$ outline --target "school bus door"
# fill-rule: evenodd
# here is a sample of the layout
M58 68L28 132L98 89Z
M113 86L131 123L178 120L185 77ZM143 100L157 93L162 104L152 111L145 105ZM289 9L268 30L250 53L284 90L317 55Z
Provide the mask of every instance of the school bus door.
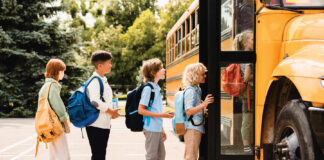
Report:
M247 102L247 95L243 96L235 97L224 92L222 85L222 81L225 69L231 64L239 64L243 67L251 67L252 74L255 78L254 69L256 58L254 41L252 41L253 45L253 49L246 51L233 49L234 40L237 35L247 30L251 30L254 38L255 28L254 30L255 18L254 14L255 8L254 0L222 0L218 1L212 0L200 0L201 15L199 15L201 20L200 61L208 66L207 85L202 87L204 95L208 93L214 94L215 102L208 107L208 123L206 127L207 133L207 141L201 149L205 149L209 151L204 155L199 157L209 157L203 159L211 159L225 160L230 159L251 160L255 158L254 143L254 92L255 84L254 79L249 82L250 90L249 96L250 100L248 112L244 107L243 103ZM246 128L246 124L252 124ZM207 17L206 22L202 19ZM245 71L242 70L242 77Z

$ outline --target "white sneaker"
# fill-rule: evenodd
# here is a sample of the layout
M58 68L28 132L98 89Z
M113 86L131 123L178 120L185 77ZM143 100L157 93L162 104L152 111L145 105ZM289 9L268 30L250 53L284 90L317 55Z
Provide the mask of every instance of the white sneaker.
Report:
M245 146L244 148L244 152L248 153L252 153L252 151L250 147L249 146Z

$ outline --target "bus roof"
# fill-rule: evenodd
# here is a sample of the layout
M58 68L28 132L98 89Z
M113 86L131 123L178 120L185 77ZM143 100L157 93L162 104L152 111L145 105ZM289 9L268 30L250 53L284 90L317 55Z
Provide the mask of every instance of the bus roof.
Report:
M174 31L175 32L182 23L186 20L188 16L192 14L192 12L193 12L198 8L199 4L199 0L194 0L194 1L190 6L183 14L172 28L168 33L167 36L168 39Z

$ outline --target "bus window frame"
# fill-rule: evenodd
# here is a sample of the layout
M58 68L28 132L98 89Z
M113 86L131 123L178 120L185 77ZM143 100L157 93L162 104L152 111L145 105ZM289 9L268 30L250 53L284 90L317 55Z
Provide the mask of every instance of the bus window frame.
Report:
M185 29L185 25L186 21L184 21L181 25L181 55L178 57L180 57L185 54L186 50L185 49L186 45L185 47L186 44L185 43L185 37L186 39L185 34L186 36Z

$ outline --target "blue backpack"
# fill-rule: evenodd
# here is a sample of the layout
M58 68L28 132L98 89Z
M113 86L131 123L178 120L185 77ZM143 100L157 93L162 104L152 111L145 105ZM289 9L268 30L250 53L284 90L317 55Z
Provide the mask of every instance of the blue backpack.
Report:
M193 115L191 115L188 119L188 116L186 115L184 103L184 97L185 93L189 88L193 89L193 87L189 86L190 87L186 87L183 91L178 91L175 95L175 102L174 100L175 108L175 115L173 119L172 120L173 132L179 135L184 135L187 128L188 122L189 120L194 126L198 126L203 124L203 122L200 124L195 124L193 121ZM196 95L194 95L194 100L196 97ZM194 106L196 105L195 103Z
M141 97L141 94L144 88L144 87L149 86L151 89L151 93L148 107L145 109L151 110L151 105L153 104L154 98L155 95L153 86L149 83L144 84L146 85L142 85L131 91L127 93L127 98L125 110L126 113L125 118L126 116L125 124L126 122L126 127L130 129L131 131L135 132L139 132L143 130L144 122L146 119L147 123L148 124L149 124L150 118L145 116L144 120L143 117L143 116L139 114L138 113L138 108Z
M73 125L80 128L89 126L90 125L96 121L99 115L99 111L96 107L92 106L89 98L87 94L87 88L91 81L95 78L97 78L99 82L100 86L100 96L102 101L104 102L103 96L103 92L104 88L103 83L100 77L96 76L92 76L75 91L69 99L68 102L68 106L67 108L70 119Z

